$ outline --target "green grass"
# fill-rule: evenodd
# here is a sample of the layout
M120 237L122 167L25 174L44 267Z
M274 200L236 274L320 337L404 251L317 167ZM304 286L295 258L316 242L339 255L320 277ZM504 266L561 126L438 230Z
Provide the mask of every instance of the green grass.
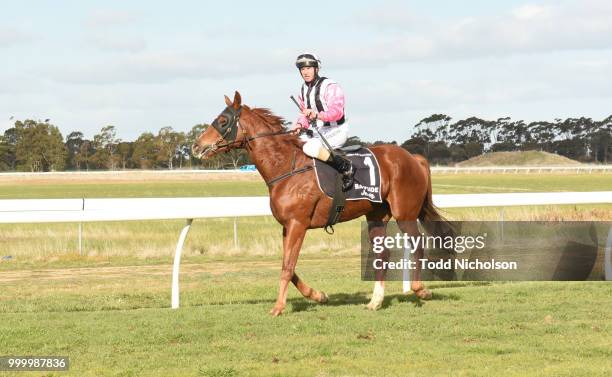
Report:
M612 285L603 282L477 283L431 283L435 297L426 303L402 294L399 282L389 282L384 308L374 314L362 308L372 290L372 283L359 280L359 221L339 225L333 238L319 230L309 231L297 269L307 283L330 294L330 303L323 306L305 301L292 286L285 317L271 318L267 314L277 294L281 247L280 226L270 217L238 219L239 248L233 248L233 219L195 220L186 244L181 271L181 310L169 310L172 254L183 221L113 222L84 225L84 257L76 252L77 224L25 224L0 226L0 255L13 255L13 260L0 262L0 355L69 355L72 371L43 374L49 376L244 376L249 375L302 376L545 375L607 375L612 367ZM34 182L1 182L0 197L85 197L266 195L263 182L149 180L144 182ZM612 174L574 175L498 175L434 175L434 193L610 190ZM513 207L504 209L504 219L612 219L612 205L596 206ZM498 219L500 208L450 210L447 215L456 219ZM19 373L25 377L42 373Z
M144 197L183 197L206 196L256 196L269 195L264 181L255 177L237 182L228 180L207 180L203 174L192 180L179 179L175 180L164 179L132 180L119 181L113 180L93 179L86 182L56 179L29 181L0 179L0 199L51 198ZM434 174L432 178L434 193L515 192L584 191L603 191L612 189L612 174L548 174Z
M231 181L212 181L208 182L196 181L161 181L153 180L148 182L132 182L124 183L111 181L107 182L94 181L89 183L74 182L50 183L46 182L30 184L18 183L10 183L0 184L0 199L52 198L81 198L85 197L92 198L117 197L156 197L231 196L260 196L269 194L267 188L263 181L245 181L238 184Z
M146 267L37 271L37 277L3 283L3 298L0 302L0 345L5 354L67 354L71 359L71 372L52 375L97 376L237 376L252 375L275 376L347 376L497 375L604 376L612 367L612 300L612 286L605 283L579 283L431 284L434 290L433 301L422 302L400 293L400 283L389 283L384 308L376 313L363 310L372 283L359 281L358 259L350 257L336 258L322 255L317 259L303 259L298 269L307 282L331 295L329 304L322 306L307 302L291 289L286 316L271 318L267 313L273 304L277 288L278 260L220 262L203 258L196 264L184 264L182 279L182 307L175 311L169 309L169 269Z
M514 151L510 152L489 152L458 163L457 166L465 167L474 166L557 166L580 165L580 162L568 158L557 154L540 151Z
M432 181L434 194L457 193L513 192L550 192L573 191L607 191L612 190L612 174L602 174L453 174L433 175Z

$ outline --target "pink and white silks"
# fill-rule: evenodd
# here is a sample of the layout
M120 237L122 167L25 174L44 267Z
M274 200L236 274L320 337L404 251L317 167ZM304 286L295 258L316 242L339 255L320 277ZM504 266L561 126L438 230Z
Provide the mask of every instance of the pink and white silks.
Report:
M345 143L348 137L348 125L346 121L340 125L334 123L343 118L345 101L343 90L337 83L329 79L325 79L321 85L320 94L320 99L324 110L318 112L317 121L317 127L319 131L325 138L333 149L338 148ZM319 155L319 151L324 145L316 131L313 136L302 135L301 137L305 142L303 149L304 153L309 156L315 158ZM306 116L302 114L297 121L301 126L308 129L310 125ZM316 109L313 89L310 96L311 108ZM305 101L300 92L298 98L301 108L305 108ZM324 126L325 121L332 124L328 126ZM304 85L304 93L306 94L308 89Z

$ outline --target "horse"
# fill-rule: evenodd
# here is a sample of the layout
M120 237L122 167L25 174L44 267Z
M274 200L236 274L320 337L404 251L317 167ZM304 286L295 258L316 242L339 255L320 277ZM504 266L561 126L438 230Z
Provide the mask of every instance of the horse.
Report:
M206 159L234 148L244 148L269 188L270 205L273 216L283 227L283 253L278 296L270 314L274 316L281 315L285 308L290 280L304 297L322 304L328 301L328 295L312 288L299 278L295 270L303 240L308 229L325 228L332 200L319 189L312 167L313 160L302 152L303 143L295 132L285 128L283 119L264 108L252 108L243 104L240 93L236 90L233 101L225 95L226 108L198 137L192 147L192 153L197 158ZM447 223L432 202L431 176L428 162L421 155L413 155L397 145L379 145L370 148L380 165L382 203L374 203L367 200L348 201L338 222L349 221L365 215L368 222L368 233L371 243L374 237L385 236L387 223L392 217L396 220L401 231L413 236L418 236L417 219L433 232L441 233L446 228L425 224ZM385 270L376 271L373 295L366 308L377 311L383 304ZM420 263L416 263L416 269L412 272L410 288L419 299L430 299L432 294L421 281ZM423 248L417 247L413 255L416 260L423 258ZM388 252L384 250L384 257L388 258Z

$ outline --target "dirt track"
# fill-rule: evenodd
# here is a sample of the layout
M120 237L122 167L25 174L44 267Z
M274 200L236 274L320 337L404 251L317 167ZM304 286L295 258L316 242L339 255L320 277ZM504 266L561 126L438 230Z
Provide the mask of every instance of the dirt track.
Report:
M172 269L172 265L156 265L152 266L119 266L76 268L44 269L9 271L4 271L0 272L0 282L5 283L26 280L57 280L85 278L90 277L112 279L123 277L129 274L130 276L139 275L166 275L170 276ZM242 263L238 262L207 262L203 264L187 264L181 265L180 270L181 275L186 274L192 274L209 273L213 275L217 275L229 272L235 272L244 270L263 269L278 269L280 264L276 261L251 262Z

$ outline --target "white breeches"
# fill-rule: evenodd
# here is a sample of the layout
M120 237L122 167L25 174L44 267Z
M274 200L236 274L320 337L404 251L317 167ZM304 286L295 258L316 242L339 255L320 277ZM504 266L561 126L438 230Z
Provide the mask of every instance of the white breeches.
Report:
M341 147L346 141L348 137L348 127L347 122L338 126L320 127L319 130L333 149ZM313 130L315 136L309 137L304 134L299 137L306 142L302 147L305 154L311 157L326 160L329 155L325 147L324 143L320 138L317 132Z

